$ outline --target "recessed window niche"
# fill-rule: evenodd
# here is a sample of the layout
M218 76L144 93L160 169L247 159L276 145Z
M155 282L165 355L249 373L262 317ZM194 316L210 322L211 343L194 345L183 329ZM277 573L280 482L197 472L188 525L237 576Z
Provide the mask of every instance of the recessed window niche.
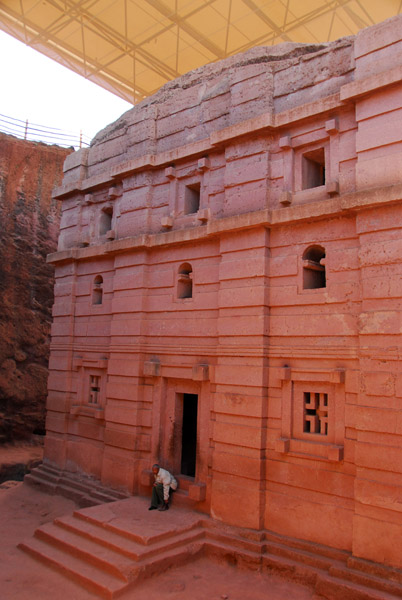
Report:
M99 404L100 396L100 379L101 379L100 375L92 375L92 374L88 377L90 377L89 388L89 394L88 403L91 404L97 405Z
M101 212L100 216L99 225L99 235L104 235L109 231L112 229L113 208L109 206L110 207L104 207Z
M302 189L309 189L325 185L325 150L323 147L304 153L302 156Z
M92 304L94 305L98 305L102 304L103 298L103 279L101 275L97 275L94 280L93 284L92 295Z
M307 248L303 255L303 289L312 289L325 288L326 286L325 253L325 249L320 246L312 246Z
M184 213L185 215L189 214L193 214L199 211L200 205L200 192L201 186L199 182L185 187L184 204Z
M192 298L193 294L192 268L189 263L184 263L179 267L177 289L177 297L180 299Z

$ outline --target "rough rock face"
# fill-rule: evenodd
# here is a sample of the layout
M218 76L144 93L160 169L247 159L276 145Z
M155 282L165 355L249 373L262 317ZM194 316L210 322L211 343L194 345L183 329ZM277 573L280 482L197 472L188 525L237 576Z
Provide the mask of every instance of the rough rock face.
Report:
M33 431L42 431L44 427L50 323L53 300L53 267L46 264L46 255L55 249L59 226L59 207L57 202L51 199L52 188L61 182L63 161L72 150L20 140L0 133L0 376L0 442L28 438Z
M87 177L98 176L107 168L119 163L123 155L126 160L140 157L148 153L163 152L203 139L214 131L242 122L245 116L250 119L267 112L280 112L337 92L340 86L350 81L353 76L353 37L346 37L334 42L314 45L297 43L284 43L268 47L262 46L253 48L244 53L198 68L166 84L156 93L125 113L116 121L98 133L92 141L90 150L81 151L87 154ZM66 171L63 184L76 180L78 168L69 160L70 169Z

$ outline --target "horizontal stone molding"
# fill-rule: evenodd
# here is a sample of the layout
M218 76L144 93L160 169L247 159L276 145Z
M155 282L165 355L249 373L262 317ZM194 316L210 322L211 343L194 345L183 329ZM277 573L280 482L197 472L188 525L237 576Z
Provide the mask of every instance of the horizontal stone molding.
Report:
M53 192L53 198L62 199L76 192L87 192L108 186L112 186L115 181L139 171L159 167L169 168L172 162L206 153L223 144L252 133L275 130L312 116L326 113L341 107L340 94L334 94L327 97L276 114L266 113L212 133L208 138L192 143L158 154L147 154L141 157L113 166L110 170L98 175L57 187ZM169 171L169 178L174 173Z
M307 118L332 111L353 100L381 88L400 83L402 76L402 67L399 66L363 79L351 82L341 86L340 92L329 96L276 114L266 113L212 133L208 138L156 155L150 154L114 166L104 173L57 187L53 192L53 198L62 199L74 193L93 190L109 185L113 186L114 181L137 171L158 167L168 166L172 162L207 152L217 146L251 133L267 130L275 130ZM328 134L337 131L337 126L332 123L327 128Z
M90 368L105 369L107 368L108 360L105 356L105 358L95 359L83 357L74 357L73 362L73 370L77 370L81 368Z
M317 460L318 459L334 462L339 462L343 460L344 456L344 451L343 446L333 444L329 444L317 442L312 442L304 440L285 438L279 438L275 443L275 451L279 453L292 455L300 457L301 453L305 457Z
M395 184L337 196L308 204L294 205L272 210L266 209L223 218L210 220L203 226L153 234L146 234L110 241L106 243L83 248L76 247L47 255L47 262L51 264L83 260L104 255L111 255L130 251L134 249L153 248L176 244L194 243L194 241L216 236L220 234L248 229L258 226L270 228L288 223L318 220L349 212L356 212L364 209L393 204L399 202L402 195L402 184Z
M308 368L298 369L287 367L281 368L280 379L283 381L307 381L309 382L320 381L332 383L345 383L345 369L321 370L309 370Z
M70 408L70 415L76 417L81 416L92 417L98 420L105 420L105 410L101 407L93 407L86 405L80 404L78 405L72 405Z
M389 85L400 84L402 79L402 65L394 68L371 76L366 78L348 83L341 87L340 92L340 100L343 102L358 98L376 90L389 86Z
M191 379L194 381L208 381L210 377L210 370L208 364L186 365L179 365L163 364L158 361L144 361L143 374L146 377L159 377L183 379Z

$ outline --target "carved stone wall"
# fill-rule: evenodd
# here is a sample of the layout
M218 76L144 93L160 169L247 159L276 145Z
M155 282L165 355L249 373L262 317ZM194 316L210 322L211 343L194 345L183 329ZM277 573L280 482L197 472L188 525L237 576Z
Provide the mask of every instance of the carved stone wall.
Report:
M63 184L56 192L63 206L58 252L49 258L56 266L53 346L49 384L46 459L61 468L90 472L107 484L124 486L132 493L147 493L147 471L156 460L174 471L197 508L233 525L265 530L345 550L357 557L401 568L402 381L401 377L402 237L400 214L402 198L402 17L397 17L349 38L321 46L286 44L273 48L260 48L198 70L172 82L97 135L94 146L67 158ZM196 423L195 475L190 439L184 442L183 427L191 432Z
M51 313L53 301L54 268L46 263L46 256L56 248L59 229L60 211L57 201L51 199L52 189L61 182L63 162L71 150L22 140L0 133L0 373L0 441L9 441L30 438L33 431L44 432L47 385Z

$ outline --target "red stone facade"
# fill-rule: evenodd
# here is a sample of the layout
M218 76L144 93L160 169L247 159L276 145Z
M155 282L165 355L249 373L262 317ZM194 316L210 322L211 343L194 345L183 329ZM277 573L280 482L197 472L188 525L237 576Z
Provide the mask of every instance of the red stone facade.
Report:
M63 162L72 149L25 141L0 132L0 443L31 438L33 432L44 433L45 424L50 330L53 299L54 268L46 263L46 254L56 251L60 217L60 206L52 197L52 189L61 183L63 174Z
M232 525L270 531L350 551L354 556L401 568L402 504L402 259L402 18L395 18L352 37L321 46L286 44L271 48L259 48L190 73L170 83L98 135L92 147L67 157L64 184L55 192L63 207L58 251L48 259L57 266L49 386L46 453L48 463L63 469L91 474L107 485L124 488L134 495L148 493L148 470L156 460L175 473L198 509Z

